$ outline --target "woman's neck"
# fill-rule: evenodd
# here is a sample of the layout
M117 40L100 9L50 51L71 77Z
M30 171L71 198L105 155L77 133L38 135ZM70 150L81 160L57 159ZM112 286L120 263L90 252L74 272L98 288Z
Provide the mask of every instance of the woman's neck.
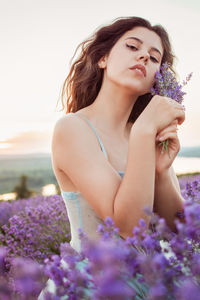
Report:
M102 129L109 132L114 132L119 138L119 136L123 138L127 136L127 129L129 132L129 127L128 120L133 107L139 95L130 95L126 90L121 87L115 85L107 84L103 84L100 91L94 102L88 107L91 121L93 121L93 124Z

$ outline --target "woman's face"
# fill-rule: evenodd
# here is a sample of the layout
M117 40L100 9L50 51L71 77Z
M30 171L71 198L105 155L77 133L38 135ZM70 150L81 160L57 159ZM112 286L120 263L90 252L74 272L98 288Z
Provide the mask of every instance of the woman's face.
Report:
M146 93L150 92L150 88L152 87L155 80L155 73L159 70L164 50L162 44L160 37L154 32L144 27L140 27L138 26L127 32L118 40L111 50L109 54L102 58L100 66L105 69L104 76L109 80L125 88L130 90L130 92L136 93L139 95L143 95ZM136 69L135 65L138 65L139 70Z

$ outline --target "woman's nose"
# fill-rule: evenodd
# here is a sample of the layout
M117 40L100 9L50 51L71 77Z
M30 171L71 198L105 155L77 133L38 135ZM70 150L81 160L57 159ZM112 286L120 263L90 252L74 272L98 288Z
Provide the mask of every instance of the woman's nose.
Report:
M149 53L144 51L143 52L138 54L137 60L140 61L141 60L147 62L150 57Z

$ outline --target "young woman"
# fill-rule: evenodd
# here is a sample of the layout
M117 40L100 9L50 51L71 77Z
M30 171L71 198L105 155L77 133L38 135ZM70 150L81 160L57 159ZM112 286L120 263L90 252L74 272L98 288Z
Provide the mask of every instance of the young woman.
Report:
M111 24L98 29L91 38L80 44L82 52L73 64L63 87L62 100L63 108L67 105L66 115L59 119L55 125L52 141L52 161L55 174L60 187L63 199L66 205L71 227L71 245L76 251L80 251L80 243L78 235L78 228L82 228L89 238L98 239L97 227L108 215L112 218L122 238L132 235L132 230L140 218L144 218L148 224L148 218L142 208L148 206L166 220L171 229L175 230L174 220L176 212L182 209L183 198L181 197L179 185L172 164L180 148L177 132L177 126L183 123L185 116L184 110L182 106L170 98L158 96L151 97L150 90L154 84L156 72L164 62L168 62L173 70L173 56L168 35L164 28L160 25L152 26L147 20L136 17L123 17L116 20ZM169 153L161 151L160 141L169 139Z

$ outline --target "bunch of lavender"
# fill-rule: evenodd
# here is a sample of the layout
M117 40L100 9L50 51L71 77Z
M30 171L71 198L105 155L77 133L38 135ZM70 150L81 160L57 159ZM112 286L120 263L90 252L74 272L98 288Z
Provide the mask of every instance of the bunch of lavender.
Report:
M60 243L69 241L71 237L70 232L70 226L65 206L61 196L55 195L54 196L44 197L39 196L39 201L35 204L36 199L27 199L26 207L21 211L16 211L16 215L12 216L5 225L1 226L1 244L7 249L9 257L21 256L22 257L30 258L39 262L39 263L43 263L44 259L54 254L59 254ZM22 200L18 200L19 203Z
M181 84L177 81L175 75L170 71L169 64L165 63L160 67L160 71L155 73L155 84L153 88L151 88L151 93L152 95L156 95L165 96L175 100L176 101L181 104L182 104L183 100L183 97L186 93L182 91L182 89L188 82L191 79L192 73L191 73L187 76L185 81ZM162 145L162 152L164 149L168 152L168 140L164 141L163 141L158 145Z

